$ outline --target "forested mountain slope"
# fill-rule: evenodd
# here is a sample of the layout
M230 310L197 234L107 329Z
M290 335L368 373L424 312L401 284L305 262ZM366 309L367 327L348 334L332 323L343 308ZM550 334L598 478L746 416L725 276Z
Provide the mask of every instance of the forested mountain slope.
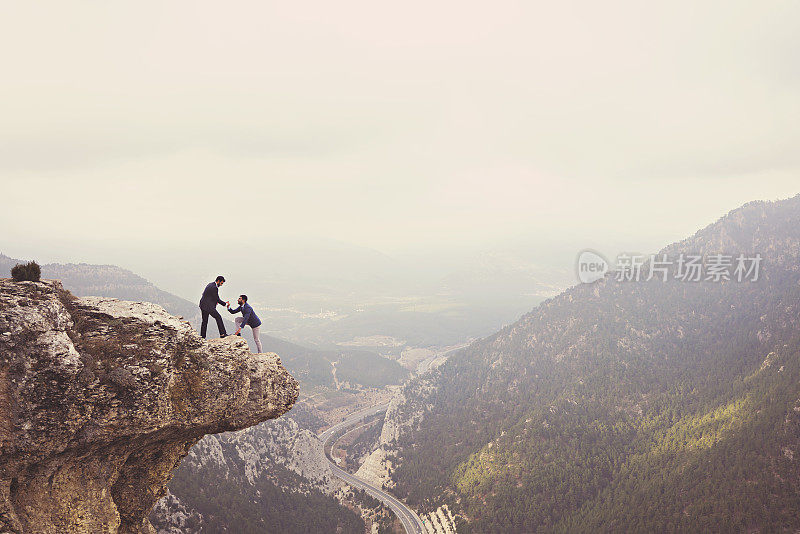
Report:
M547 301L509 327L462 350L434 373L432 389L407 385L407 413L423 412L421 424L398 439L400 466L394 474L398 493L424 508L434 508L443 502L458 503L464 521L459 532L605 531L794 530L800 527L800 212L799 196L784 201L749 203L683 241L663 249L673 259L683 253L709 257L717 253L763 257L758 279L694 282L657 276L649 281L619 281L611 274L592 284L578 285Z

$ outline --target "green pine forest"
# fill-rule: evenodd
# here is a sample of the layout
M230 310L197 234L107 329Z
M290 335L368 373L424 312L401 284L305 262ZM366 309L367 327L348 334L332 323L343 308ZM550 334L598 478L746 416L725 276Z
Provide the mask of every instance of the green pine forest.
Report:
M749 203L684 241L665 248L666 253L760 252L765 258L759 280L747 282L617 282L612 276L593 284L576 286L543 304L497 334L463 349L430 377L417 378L408 385L405 412L423 412L422 423L398 442L397 493L424 512L447 502L459 515L459 532L681 532L704 531L793 532L800 528L800 196L780 203Z

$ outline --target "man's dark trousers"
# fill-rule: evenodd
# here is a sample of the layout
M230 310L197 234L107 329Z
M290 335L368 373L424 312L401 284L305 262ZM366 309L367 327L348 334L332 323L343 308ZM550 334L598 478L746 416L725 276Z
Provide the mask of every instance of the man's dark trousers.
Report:
M220 336L225 336L226 332L222 317L216 309L211 310L207 310L201 309L202 319L201 328L200 333L202 338L206 338L207 327L209 315L215 318L218 328Z

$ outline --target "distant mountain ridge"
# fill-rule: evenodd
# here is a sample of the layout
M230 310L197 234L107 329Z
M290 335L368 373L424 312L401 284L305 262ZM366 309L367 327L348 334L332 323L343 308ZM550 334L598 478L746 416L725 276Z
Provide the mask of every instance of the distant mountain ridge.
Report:
M112 265L77 264L71 263L63 264L52 263L41 265L43 279L59 279L75 296L102 296L142 302L151 302L162 306L171 314L182 316L189 321L198 317L198 305L160 289L142 277L128 270ZM0 254L0 273L8 273L13 266L22 261Z
M685 240L662 249L668 254L761 254L763 262L757 282L617 281L612 274L593 284L578 285L543 303L517 322L455 354L438 370L407 385L404 412L421 415L421 421L397 439L399 466L393 475L398 493L426 510L458 502L459 532L736 531L768 531L800 529L800 373L800 195L784 201L747 203Z

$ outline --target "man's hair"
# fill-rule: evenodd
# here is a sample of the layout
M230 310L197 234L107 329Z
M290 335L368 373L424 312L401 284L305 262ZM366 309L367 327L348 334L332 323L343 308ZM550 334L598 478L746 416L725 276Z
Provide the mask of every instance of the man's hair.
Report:
M240 294L240 298L242 298L246 303L248 299L246 295L242 294L241 296Z
M225 280L224 276L220 275L216 277L215 281L220 282L225 282Z

